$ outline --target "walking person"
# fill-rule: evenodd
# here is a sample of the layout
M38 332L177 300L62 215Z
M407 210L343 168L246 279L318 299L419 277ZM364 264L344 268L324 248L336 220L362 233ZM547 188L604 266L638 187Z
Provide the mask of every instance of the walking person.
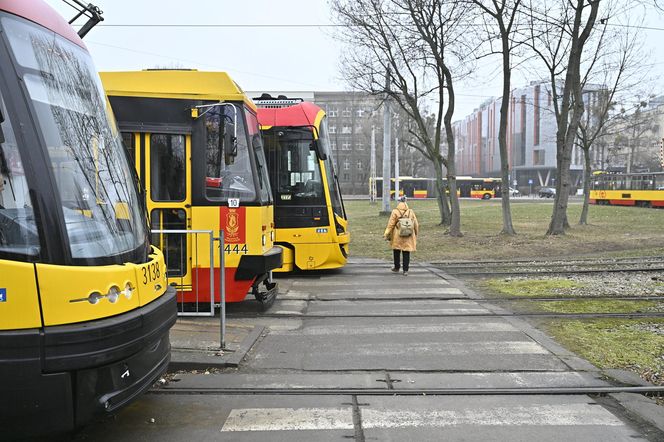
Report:
M388 240L393 250L394 267L390 270L395 273L398 273L401 267L401 256L403 253L403 272L404 276L408 275L410 260L410 253L416 251L416 241L419 230L419 225L415 214L413 210L409 208L406 202L407 198L404 196L399 198L399 202L396 208L392 211L386 228L384 234L384 239Z

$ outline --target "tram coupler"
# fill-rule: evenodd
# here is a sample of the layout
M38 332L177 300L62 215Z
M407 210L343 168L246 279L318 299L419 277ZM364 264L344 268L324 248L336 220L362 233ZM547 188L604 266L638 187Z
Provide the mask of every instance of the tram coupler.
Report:
M278 293L278 285L276 282L272 282L268 273L258 278L252 287L252 292L259 304L262 311L267 310L274 302Z

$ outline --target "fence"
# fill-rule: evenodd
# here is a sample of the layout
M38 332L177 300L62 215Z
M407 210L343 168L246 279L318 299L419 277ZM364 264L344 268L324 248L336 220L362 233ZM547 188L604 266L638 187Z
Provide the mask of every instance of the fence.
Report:
M225 266L223 250L224 246L224 231L219 231L216 237L213 230L152 230L152 244L160 248L164 255L167 271L168 283L176 289L179 316L204 316L213 317L215 313L215 306L220 305L220 348L225 349L226 314L225 303ZM215 264L217 255L219 263L219 284L215 280L217 266ZM215 296L218 292L219 298L219 303L215 304Z

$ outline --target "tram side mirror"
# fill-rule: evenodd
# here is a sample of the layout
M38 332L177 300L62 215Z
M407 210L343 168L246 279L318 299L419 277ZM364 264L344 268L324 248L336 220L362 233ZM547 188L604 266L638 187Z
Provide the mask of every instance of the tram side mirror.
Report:
M318 144L318 140L313 140L312 144L317 156L319 159L324 161L327 160L327 153L322 150L319 143Z
M230 123L227 119L224 124L224 148L225 163L228 165L233 164L236 157L238 153L238 143L237 136L235 136L235 130L236 126L234 121Z
M5 141L4 133L1 124L0 126L0 144L3 144ZM0 110L0 124L4 122L4 116L1 109Z

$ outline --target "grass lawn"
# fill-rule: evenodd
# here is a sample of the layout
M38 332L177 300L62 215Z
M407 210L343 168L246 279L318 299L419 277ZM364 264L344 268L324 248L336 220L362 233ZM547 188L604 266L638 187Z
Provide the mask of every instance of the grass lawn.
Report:
M572 228L563 236L549 237L545 235L552 212L552 201L538 201L516 198L512 205L512 217L517 236L512 237L499 234L502 224L501 201L461 200L462 238L453 238L446 234L446 228L439 225L438 209L435 200L409 200L409 205L416 213L421 226L415 260L426 261L535 258L583 256L599 256L608 257L664 254L664 210L591 205L589 216L590 225L584 226L577 225L582 205L578 200L570 200L568 215ZM389 246L381 238L388 218L379 215L380 203L372 205L367 201L352 200L345 202L349 218L352 256L389 259Z

